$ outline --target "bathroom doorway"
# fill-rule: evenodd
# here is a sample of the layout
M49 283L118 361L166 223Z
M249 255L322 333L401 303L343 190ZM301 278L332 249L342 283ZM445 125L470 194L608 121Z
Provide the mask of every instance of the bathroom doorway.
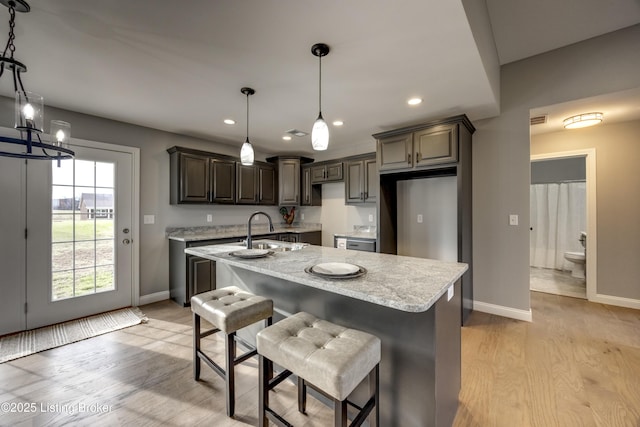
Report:
M595 148L574 151L549 153L531 156L530 219L530 286L531 290L587 299L595 295L596 268L595 169ZM580 260L583 253L585 264Z

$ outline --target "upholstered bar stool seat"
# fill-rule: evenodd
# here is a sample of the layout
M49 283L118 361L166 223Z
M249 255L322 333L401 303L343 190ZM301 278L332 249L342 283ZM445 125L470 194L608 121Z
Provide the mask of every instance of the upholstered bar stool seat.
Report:
M256 349L236 335L236 331L255 323L264 320L266 326L271 325L273 313L273 300L249 293L234 286L231 286L195 295L191 299L191 309L193 313L194 327L194 377L197 381L200 376L200 361L202 360L224 379L226 384L227 416L233 416L235 407L235 381L234 366L257 354ZM225 370L217 364L201 350L201 339L218 332L222 332L226 335L225 346ZM236 357L236 341L240 343L249 350L240 357ZM207 331L201 331L201 318L203 318L215 327Z
M267 426L267 418L283 427L290 424L268 407L268 392L292 373L298 376L299 411L304 413L306 401L306 385L310 386L334 401L336 426L346 426L348 397L368 375L371 397L362 408L352 405L360 410L351 425L360 425L375 407L370 425L376 426L378 418L378 367L381 356L381 344L378 338L368 333L343 327L317 318L307 313L300 312L260 331L257 336L257 347L260 358L260 426ZM285 369L280 375L272 379L273 363Z

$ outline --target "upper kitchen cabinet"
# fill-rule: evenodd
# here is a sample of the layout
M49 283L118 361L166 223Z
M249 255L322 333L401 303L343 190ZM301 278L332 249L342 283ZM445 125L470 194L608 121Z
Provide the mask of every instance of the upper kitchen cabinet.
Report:
M326 162L318 164L314 164L311 168L311 184L318 184L327 182L338 181L343 181L343 162Z
M301 164L307 163L312 161L312 159L296 156L280 156L268 158L266 161L273 162L277 165L278 187L278 205L293 206L297 206L301 204L301 193L300 189L301 177Z
M301 206L322 206L322 189L321 185L312 185L312 165L303 165L301 168Z
M378 190L378 182L377 163L375 153L361 157L350 159L345 161L345 204L351 204L376 203L376 197Z
M272 164L256 162L252 165L242 165L239 161L236 165L236 184L237 188L236 201L237 204L245 204L276 205L276 185L275 170Z
M459 142L459 132L460 126L464 126L468 131L474 127L465 116L457 116L452 118L420 125L372 135L377 139L377 151L379 172L383 174L391 172L436 168L446 165L453 165L458 162Z
M181 147L173 147L167 150L170 155L170 204L182 204L235 203L235 158Z

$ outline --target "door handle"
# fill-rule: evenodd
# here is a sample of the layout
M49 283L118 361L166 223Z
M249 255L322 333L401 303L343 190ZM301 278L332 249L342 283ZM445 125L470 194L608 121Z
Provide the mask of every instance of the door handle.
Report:
M408 164L411 164L411 153L407 153L407 160Z
M131 240L129 239L124 239L122 243L126 245L129 245L131 242Z

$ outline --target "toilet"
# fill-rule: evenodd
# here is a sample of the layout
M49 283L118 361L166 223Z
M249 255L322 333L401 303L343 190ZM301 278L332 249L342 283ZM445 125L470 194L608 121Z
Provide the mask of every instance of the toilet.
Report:
M564 252L564 258L574 264L573 265L571 276L575 278L585 279L585 274L586 256L585 252ZM580 232L580 238L578 239L586 252L586 232Z
M581 252L565 252L564 255L565 259L573 263L571 274L572 277L581 279L585 279L585 268L586 260L585 253Z

